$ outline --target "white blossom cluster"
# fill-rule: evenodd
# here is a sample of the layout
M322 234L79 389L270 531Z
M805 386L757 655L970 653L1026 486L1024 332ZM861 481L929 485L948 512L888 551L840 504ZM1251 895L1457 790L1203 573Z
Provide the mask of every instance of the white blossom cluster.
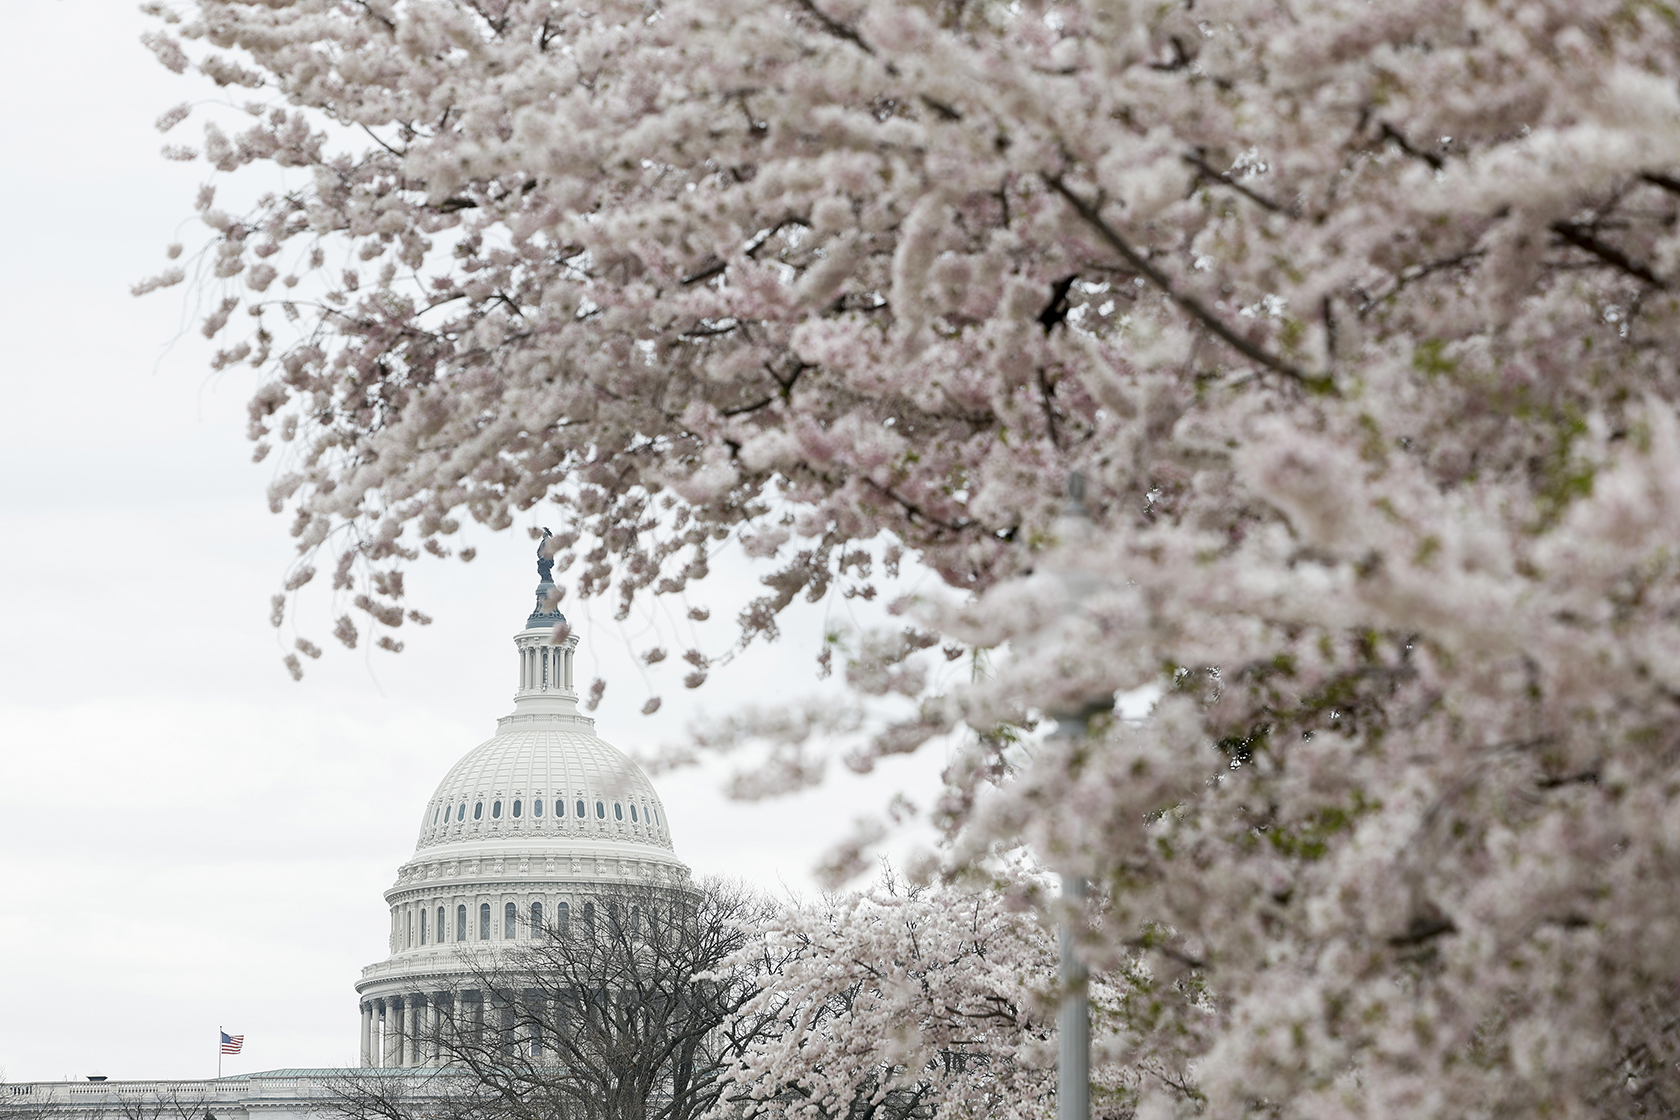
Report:
M1643 0L970 0L261 0L198 0L167 9L150 43L164 64L255 90L250 128L168 151L228 171L259 162L307 172L306 183L237 218L199 197L213 240L203 264L226 289L203 329L266 374L252 401L252 438L286 448L272 501L291 511L304 556L339 541L335 583L384 627L403 621L401 561L446 545L464 515L498 528L541 501L570 511L555 557L579 595L691 594L707 579L710 542L735 533L779 566L740 621L745 636L775 637L778 613L799 595L871 594L868 542L895 541L961 599L847 666L858 705L882 695L913 706L853 757L858 767L965 727L976 733L936 811L960 866L1021 842L1097 887L1087 953L1099 969L1141 954L1155 976L1209 993L1207 1014L1181 1021L1196 1093L1143 1081L1144 1114L1430 1117L1673 1115L1680 1108L1673 1001L1680 975L1680 170L1680 35L1672 8ZM1153 717L1021 752L1016 732L1034 716L1155 684L1167 690ZM1085 476L1090 530L1053 560L1065 479ZM940 688L928 664L1002 646L993 676ZM823 719L783 717L738 726L797 740ZM1058 564L1089 593L1070 611Z
M999 884L980 891L941 885L908 887L890 878L868 891L789 907L723 966L761 968L761 992L738 1011L729 1029L748 1040L728 1071L718 1114L757 1120L941 1120L960 1117L1040 1118L1054 1114L1056 970L1055 940L1024 909L999 905ZM1090 987L1100 1047L1110 1060L1100 1065L1092 1099L1097 1118L1130 1116L1144 1078L1176 1086L1188 1100L1186 1075L1161 1024L1193 1008L1193 1000L1154 980L1133 962L1123 972L1095 977ZM1027 881L1004 885L1016 897Z

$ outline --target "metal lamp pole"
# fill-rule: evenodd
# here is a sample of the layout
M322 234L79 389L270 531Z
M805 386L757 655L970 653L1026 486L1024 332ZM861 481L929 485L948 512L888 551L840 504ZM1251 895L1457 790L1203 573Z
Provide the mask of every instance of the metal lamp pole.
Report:
M1088 971L1076 952L1076 927L1087 893L1087 880L1081 875L1063 872L1060 884L1065 913L1058 927L1060 999L1058 1013L1057 1120L1089 1120L1090 1038ZM1099 582L1081 562L1077 552L1088 542L1092 521L1084 504L1085 478L1076 471L1068 479L1067 503L1055 529L1062 557L1048 565L1051 575L1062 584L1064 613L1076 613ZM1089 717L1112 708L1112 695L1074 710L1048 710L1058 724L1050 738L1073 740L1087 735Z
M1057 1120L1088 1120L1090 1113L1089 1092L1090 1070L1090 1035L1088 970L1077 954L1077 922L1081 921L1089 882L1081 875L1064 871L1060 877L1063 916L1058 926L1060 1000L1058 1010ZM1087 736L1089 719L1112 709L1112 700L1107 698L1076 712L1049 712L1057 721L1057 728L1049 738L1073 740Z
M1086 968L1076 955L1074 944L1074 932L1068 919L1064 918L1058 932L1060 959L1059 975L1062 991L1058 1017L1057 1120L1089 1120L1089 1095L1090 1031ZM1060 880L1063 899L1070 904L1083 900L1086 894L1086 881L1083 877L1063 875Z

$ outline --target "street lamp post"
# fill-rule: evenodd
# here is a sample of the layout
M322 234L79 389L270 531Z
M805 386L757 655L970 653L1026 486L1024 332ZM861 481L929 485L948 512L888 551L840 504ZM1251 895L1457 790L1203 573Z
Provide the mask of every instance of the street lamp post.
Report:
M1060 1003L1058 1011L1057 1120L1089 1120L1090 1038L1088 972L1077 952L1077 923L1082 919L1088 883L1084 876L1067 870L1061 876L1062 918L1058 926ZM1046 559L1049 575L1061 585L1063 615L1077 614L1099 582L1080 553L1089 540L1092 522L1084 503L1085 479L1081 473L1073 472L1068 479L1067 502L1055 528L1059 554ZM1067 698L1046 713L1057 721L1050 738L1072 740L1087 736L1091 717L1112 709L1113 694L1071 701Z
M1058 1018L1057 1120L1089 1120L1090 1027L1086 968L1075 953L1073 920L1070 914L1064 917L1059 929L1061 999ZM1064 905L1071 911L1085 898L1087 881L1082 877L1064 874L1060 879Z

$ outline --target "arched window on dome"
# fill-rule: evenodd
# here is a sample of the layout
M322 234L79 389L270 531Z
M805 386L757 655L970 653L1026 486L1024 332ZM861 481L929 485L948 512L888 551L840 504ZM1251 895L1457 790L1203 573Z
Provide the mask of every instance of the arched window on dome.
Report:
M563 936L569 933L569 903L562 901L556 906L556 931Z
M463 904L457 906L457 915L456 932L455 937L456 941L464 941L467 937L467 907Z
M516 799L513 803L511 813L512 817L516 819L521 817L522 813L522 801Z
M406 947L414 947L415 941L415 927L414 912L411 910L405 914L405 924L406 928L405 941Z
M605 809L603 801L598 800L596 804L596 814L598 819L605 819Z
M623 807L621 803L615 802L614 807L613 806L615 820L622 822L624 818Z
M584 801L580 799L576 801L576 814L580 820L587 816L587 812Z
M456 817L456 821L464 821L467 807L464 801L459 807Z
M482 819L483 811L483 804L481 801L474 804L473 819L476 821Z
M639 935L641 931L640 912L639 906L633 906L631 910L631 933L634 935Z
M533 816L540 819L543 815L543 799L536 799L533 803Z
M443 808L440 806L434 810L434 815L432 823L435 827L439 822L440 816Z
M630 808L630 815L632 823L636 823L638 820L638 815L637 808L633 803Z
M420 912L419 942L423 946L427 944L428 934L428 914L427 910L423 908Z
M518 919L516 903L509 902L505 904L504 912L503 935L505 939L516 939Z
M446 912L444 906L438 906L436 913L436 939L439 944L444 943L446 936Z
M540 937L544 929L543 918L543 906L541 902L532 902L530 908L530 931L533 938Z
M491 813L492 819L500 819L502 812L502 802L499 800L494 800Z
M491 907L487 902L480 905L479 924L479 940L491 940Z
M593 902L585 902L583 910L583 918L586 934L593 935L595 927L595 907Z

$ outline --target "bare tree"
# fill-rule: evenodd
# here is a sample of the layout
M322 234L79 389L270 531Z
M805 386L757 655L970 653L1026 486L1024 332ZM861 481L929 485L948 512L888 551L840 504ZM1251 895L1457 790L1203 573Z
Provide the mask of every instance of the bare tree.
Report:
M0 1078L0 1120L40 1120L51 1112L55 1117L65 1115L67 1110L56 1108L47 1100L47 1096L42 1087L34 1083L9 1083Z
M351 1073L329 1087L337 1109L351 1120L695 1120L719 1101L723 1069L750 1039L754 1021L736 1015L756 992L759 967L737 955L772 912L770 903L738 884L711 879L693 888L610 886L556 920L519 950L465 956L471 979L449 994L422 1040L439 1054L441 1071L425 1073L370 1070Z
M137 1091L124 1089L119 1083L116 1114L123 1120L214 1120L210 1108L211 1094L198 1082L168 1082L155 1084Z
M143 1081L139 1082L108 1082L90 1085L81 1083L0 1083L0 1120L215 1120L212 1093L200 1082Z

